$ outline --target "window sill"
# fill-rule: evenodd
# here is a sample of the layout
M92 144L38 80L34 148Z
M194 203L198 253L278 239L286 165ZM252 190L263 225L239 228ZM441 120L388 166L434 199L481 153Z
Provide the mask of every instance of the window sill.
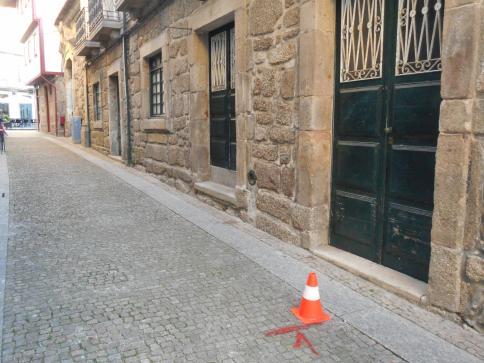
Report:
M232 188L224 185L209 181L205 182L201 182L195 183L194 187L198 191L210 196L216 199L230 204L237 207L238 204L235 192L235 188Z
M103 128L103 124L102 120L96 120L98 121L93 121L91 127L93 128L91 129L102 130Z
M161 117L157 118L148 118L141 121L141 129L144 131L158 131L167 132L169 131L166 118L164 117Z

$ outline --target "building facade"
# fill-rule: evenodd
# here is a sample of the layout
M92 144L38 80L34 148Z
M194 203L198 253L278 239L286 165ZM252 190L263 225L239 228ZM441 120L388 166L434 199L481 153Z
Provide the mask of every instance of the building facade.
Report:
M142 169L169 184L241 219L283 240L308 249L343 266L347 257L358 256L398 273L424 293L415 297L429 307L454 314L479 331L484 329L483 204L484 114L482 110L484 94L484 3L480 0L447 1L333 0L169 0L157 2L142 0L67 0L55 21L61 33L64 69L70 69L65 84L72 113L82 118L84 144Z
M0 51L0 63L2 66L0 69L0 114L9 122L9 126L28 127L34 127L36 119L36 108L34 91L33 87L26 86L24 76L24 59L23 48L18 42L18 34L15 36L4 40L2 44L2 51ZM7 20L0 23L0 33L4 34L12 31L12 25L16 24L17 18L16 1L7 2L0 2L0 6L2 14Z
M49 7L45 2L37 0L17 0L16 4L23 33L21 39L24 50L24 59L23 76L27 85L35 87L36 92L37 114L38 124L41 131L59 135L64 135L65 102L63 75L61 67L61 56L59 52L60 36L54 24L54 18L63 1L59 0L49 1Z
M36 120L36 107L34 91L33 87L26 86L22 80L23 58L23 54L17 53L17 48L12 51L4 51L0 52L0 64L4 65L0 71L0 115L8 117L10 127L14 126L25 127L34 127Z

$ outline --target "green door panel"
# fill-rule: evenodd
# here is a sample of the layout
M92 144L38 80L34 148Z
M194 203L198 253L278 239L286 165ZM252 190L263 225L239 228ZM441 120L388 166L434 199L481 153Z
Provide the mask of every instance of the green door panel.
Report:
M337 187L359 192L365 194L370 194L374 195L377 191L378 185L378 171L379 149L378 143L374 142L338 141L336 146L334 174L334 180Z
M342 191L336 191L334 198L333 221L333 242L337 243L340 248L350 251L365 258L374 260L376 247L375 243L376 237L376 199Z
M408 207L408 206L391 203L388 210L388 219L385 232L386 238L385 246L383 250L382 263L386 266L424 281L428 280L428 262L430 258L430 237L432 222L432 215L431 211Z
M406 145L393 145L389 158L391 162L390 167L390 172L388 196L391 202L405 203L411 206L426 208L431 210L433 205L434 180L435 168L435 147Z
M382 86L359 89L345 89L341 91L340 98L338 103L339 107L337 112L339 116L336 128L336 132L340 138L356 138L358 137L374 139L380 137L381 121L382 97Z
M210 112L212 117L214 117L225 118L226 114L226 98L224 94L218 93L214 93L211 95Z
M438 133L438 123L441 99L440 94L440 83L436 82L425 82L419 83L399 85L395 85L393 113L393 138L395 143L406 142L413 144L423 144L435 146Z

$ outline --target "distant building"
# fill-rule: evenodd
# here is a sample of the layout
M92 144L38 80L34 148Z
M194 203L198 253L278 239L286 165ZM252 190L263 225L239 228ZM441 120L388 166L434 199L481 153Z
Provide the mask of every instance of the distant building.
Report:
M24 66L23 73L26 84L35 87L37 100L37 108L40 130L58 135L64 135L65 103L65 96L61 58L59 51L60 37L54 24L55 16L64 1L58 0L49 0L48 4L37 0L17 0L16 5L22 26L23 32L21 39L24 49Z
M0 87L0 116L10 119L10 126L32 127L36 117L36 107L34 89L32 86L27 86L23 77L24 73L24 58L21 43L9 42L3 41L0 53ZM15 1L11 9L2 9L3 15L15 17L16 13L15 8ZM3 33L9 28L5 23L1 23ZM0 2L0 5L5 5L5 2Z
M11 122L11 125L32 126L36 119L36 105L35 101L34 88L27 86L22 82L21 71L23 67L23 54L0 51L0 63L2 66L0 69L0 116L8 116Z

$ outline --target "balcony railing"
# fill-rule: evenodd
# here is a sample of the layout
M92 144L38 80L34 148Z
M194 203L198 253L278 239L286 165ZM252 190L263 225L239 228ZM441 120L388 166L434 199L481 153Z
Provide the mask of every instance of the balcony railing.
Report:
M75 43L76 47L77 47L88 38L88 30L87 15L87 11L84 7L79 13L79 14L76 20L76 41Z
M76 20L76 27L75 50L77 55L88 56L94 50L100 48L100 42L91 41L91 34L90 29L91 29L90 25L88 21L88 13L87 9L83 8L80 12Z
M89 0L88 4L89 8L89 24L92 34L96 32L98 27L102 26L101 22L105 21L109 24L114 24L118 23L121 24L121 13L116 10L115 4L114 0Z

